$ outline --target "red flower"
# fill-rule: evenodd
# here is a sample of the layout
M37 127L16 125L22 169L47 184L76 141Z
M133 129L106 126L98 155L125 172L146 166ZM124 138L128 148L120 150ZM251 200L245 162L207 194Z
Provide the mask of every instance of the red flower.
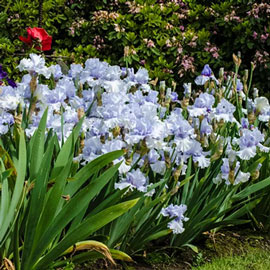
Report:
M44 30L46 29L36 27L32 28L30 27L26 29L28 34L27 38L20 36L19 35L19 39L30 46L32 46L34 40L38 41L40 45L35 46L35 47L37 50L46 51L51 49L52 37Z

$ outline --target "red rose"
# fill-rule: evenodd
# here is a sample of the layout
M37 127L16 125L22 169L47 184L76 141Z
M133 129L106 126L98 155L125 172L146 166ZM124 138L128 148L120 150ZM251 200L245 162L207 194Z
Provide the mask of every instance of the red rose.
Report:
M32 46L33 42L33 40L37 40L40 44L42 46L37 46L35 47L37 50L46 51L51 49L52 37L44 30L46 29L36 27L32 28L30 27L26 29L28 34L27 38L20 36L19 35L19 39L30 46Z

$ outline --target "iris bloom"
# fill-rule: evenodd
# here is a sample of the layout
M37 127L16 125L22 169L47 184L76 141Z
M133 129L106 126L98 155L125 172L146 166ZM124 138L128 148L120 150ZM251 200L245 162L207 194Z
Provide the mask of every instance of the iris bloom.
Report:
M217 80L213 74L213 73L209 65L207 64L206 64L203 69L201 73L201 75L197 76L195 80L195 83L198 85L203 85L208 81L211 79L215 81L217 85L218 84L219 84L218 80Z
M237 153L237 154L240 158L244 160L248 160L256 156L257 149L258 146L260 150L264 152L269 152L269 148L264 146L260 143L264 141L264 135L256 128L253 130L243 129L242 131L242 135L240 138L239 143L240 149Z
M184 232L183 221L187 221L190 219L184 216L184 214L187 210L187 206L182 204L180 205L176 205L170 204L167 208L163 208L161 211L161 215L172 218L174 217L176 219L174 219L168 223L168 228L170 228L173 232L175 234L180 234Z

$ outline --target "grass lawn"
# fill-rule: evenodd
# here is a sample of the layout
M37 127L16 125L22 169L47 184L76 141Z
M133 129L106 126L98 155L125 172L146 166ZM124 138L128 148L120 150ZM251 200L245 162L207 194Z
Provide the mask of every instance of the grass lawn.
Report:
M246 254L239 256L231 256L218 258L214 259L211 263L207 263L202 266L198 267L194 267L191 269L196 270L231 270L229 269L236 270L269 270L270 268L270 252L268 251L263 250L259 249L249 249Z

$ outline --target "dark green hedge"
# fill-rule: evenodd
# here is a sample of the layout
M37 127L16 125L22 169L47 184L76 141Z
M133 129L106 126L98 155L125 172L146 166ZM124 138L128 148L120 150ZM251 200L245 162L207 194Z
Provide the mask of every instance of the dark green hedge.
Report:
M219 67L224 67L228 70L232 68L232 54L241 51L243 68L249 68L252 60L255 64L255 82L263 91L267 91L270 85L270 5L268 1L240 0L211 1L207 0L167 0L162 1L142 0L131 1L115 0L67 0L43 0L42 25L53 38L52 50L45 53L56 56L64 56L65 61L70 61L80 62L89 57L98 57L113 64L129 65L137 68L142 65L148 69L152 78L160 78L177 82L179 89L183 81L189 81L200 72L204 64L208 63L216 72ZM39 1L0 0L0 48L1 62L9 72L13 71L23 53L28 52L26 46L18 39L18 35L26 35L26 27L38 26L39 18ZM52 56L51 60L56 61Z

